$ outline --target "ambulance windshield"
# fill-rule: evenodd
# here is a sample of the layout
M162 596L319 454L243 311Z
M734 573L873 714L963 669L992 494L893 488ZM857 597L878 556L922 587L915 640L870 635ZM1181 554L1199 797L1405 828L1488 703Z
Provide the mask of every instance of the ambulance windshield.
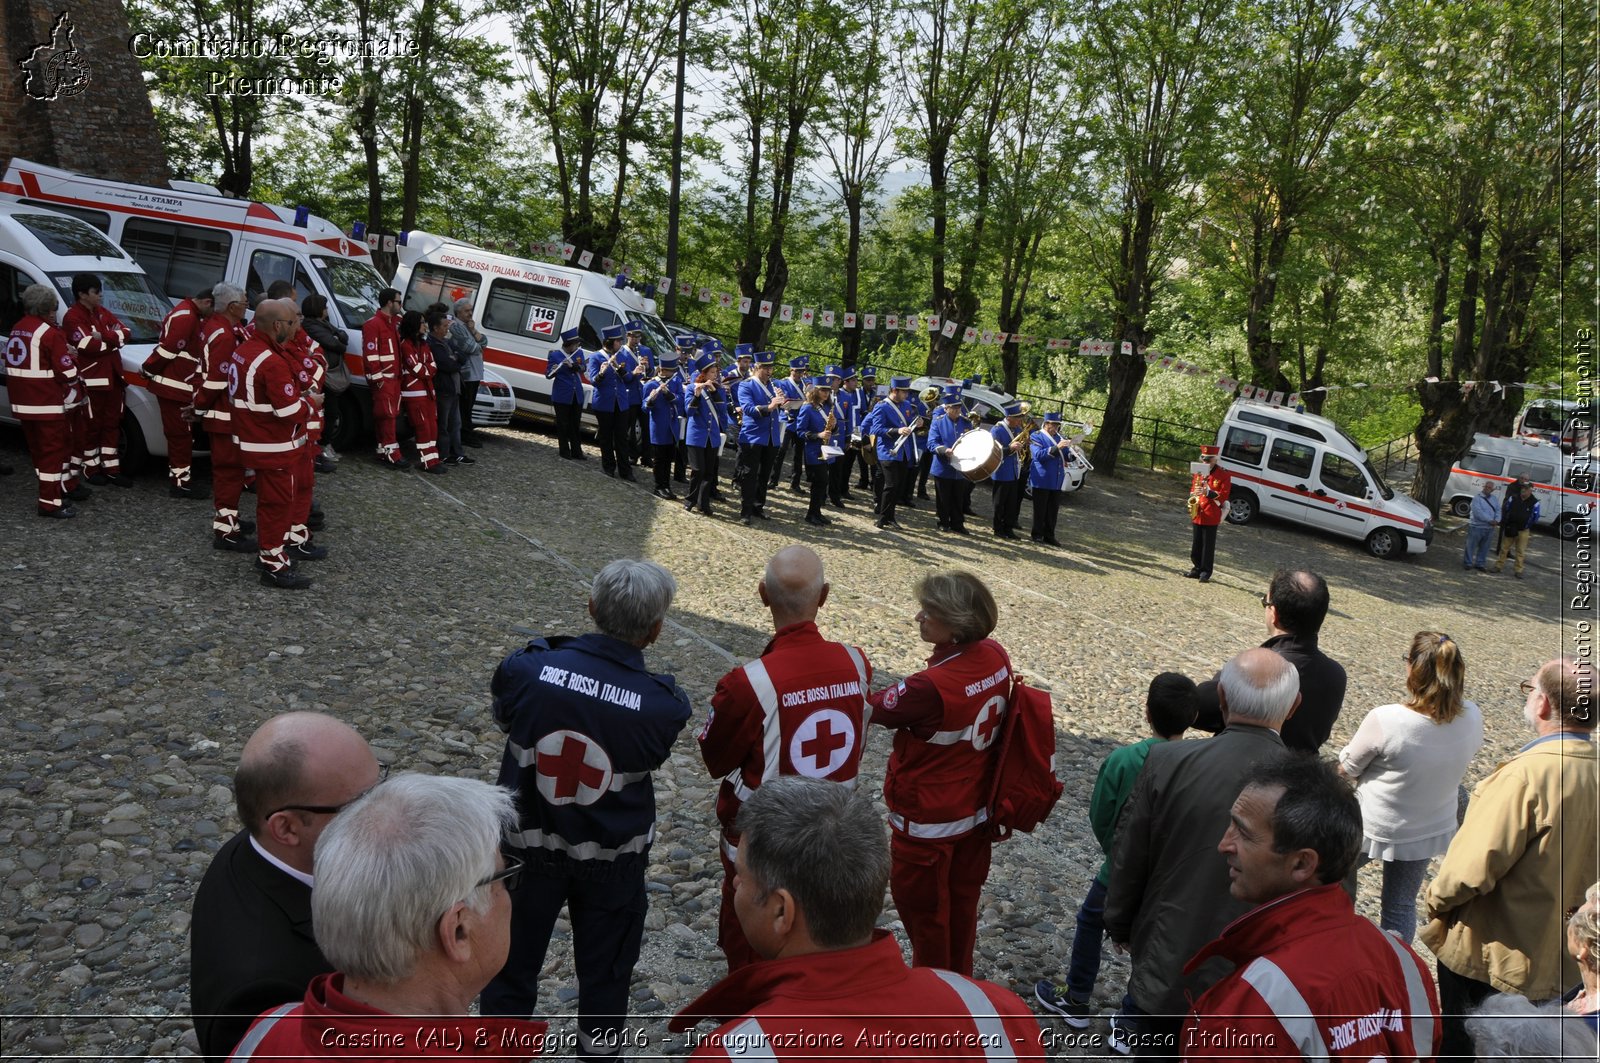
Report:
M145 274L125 272L97 272L102 288L102 306L129 327L132 343L153 343L158 339L161 322L173 305L154 291ZM54 274L52 278L67 307L76 301L72 293L72 275Z
M1368 476L1384 500L1389 500L1395 497L1395 491L1385 483L1369 459L1364 458L1362 464Z
M370 265L347 259L313 256L313 262L326 285L333 294L339 317L346 327L358 328L376 312L378 295L387 285Z

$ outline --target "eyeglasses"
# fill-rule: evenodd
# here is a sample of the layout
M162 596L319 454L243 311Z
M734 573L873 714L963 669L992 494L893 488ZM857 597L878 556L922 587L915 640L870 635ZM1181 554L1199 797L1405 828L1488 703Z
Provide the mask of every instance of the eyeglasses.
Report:
M517 890L524 865L524 861L516 856L504 855L505 866L500 870L495 872L476 883L475 889L491 885L498 881L503 881L508 892L513 892Z
M377 783L348 801L336 806L318 805L284 805L267 814L266 819L280 812L295 811L317 814L336 815L345 808L364 797L385 780L389 773L389 764L379 762L379 778Z
M1263 607L1272 607L1274 604L1267 593L1262 593L1260 596L1260 601Z
M1534 692L1537 688L1534 682L1524 680L1519 685L1519 689L1524 696L1528 695Z

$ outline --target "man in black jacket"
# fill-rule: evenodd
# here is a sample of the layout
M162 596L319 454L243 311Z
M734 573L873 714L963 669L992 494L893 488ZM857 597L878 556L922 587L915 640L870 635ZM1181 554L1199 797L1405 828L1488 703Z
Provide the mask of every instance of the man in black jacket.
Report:
M246 742L234 779L236 807L244 827L215 855L195 895L190 926L191 1009L201 1052L212 1060L226 1060L260 1012L302 998L312 977L332 969L313 938L311 910L312 858L317 839L339 811L377 784L385 772L365 740L349 726L326 715L300 712L277 716L263 724Z
M1279 570L1274 575L1262 599L1269 637L1262 645L1290 661L1299 673L1302 701L1292 717L1283 724L1280 737L1289 749L1316 753L1327 740L1342 707L1347 681L1345 669L1318 648L1318 634L1329 609L1330 595L1325 579L1307 569ZM1216 734L1224 725L1217 699L1216 678L1198 685L1196 693L1199 708L1195 727Z

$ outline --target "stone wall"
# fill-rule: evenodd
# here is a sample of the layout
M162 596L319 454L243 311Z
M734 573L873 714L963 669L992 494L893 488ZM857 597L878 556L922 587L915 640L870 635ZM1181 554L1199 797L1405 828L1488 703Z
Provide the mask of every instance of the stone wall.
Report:
M149 98L136 58L128 50L130 30L121 0L0 0L0 62L5 66L0 81L0 167L15 156L105 178L165 186L170 175ZM56 24L62 11L67 13L71 27Z

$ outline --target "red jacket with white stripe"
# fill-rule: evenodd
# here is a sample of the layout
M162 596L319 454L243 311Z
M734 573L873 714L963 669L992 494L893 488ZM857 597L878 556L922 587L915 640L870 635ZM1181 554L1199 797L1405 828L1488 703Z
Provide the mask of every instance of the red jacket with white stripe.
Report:
M299 461L298 451L308 443L307 425L315 411L304 397L296 375L298 364L292 355L273 344L258 331L233 351L230 396L233 409L233 432L238 441L244 465L251 468L283 468Z
M1040 1023L1017 995L994 983L969 979L944 969L906 966L897 940L886 930L877 930L867 945L752 963L717 983L671 1020L669 1030L685 1031L707 1017L724 1023L697 1045L692 1058L713 1059L838 1060L929 1059L958 1060L1043 1060Z
M1183 1058L1361 1059L1432 1060L1438 1042L1439 1004L1431 972L1411 947L1354 912L1352 901L1339 882L1284 895L1238 918L1188 963L1186 973L1217 955L1232 961L1238 968L1204 993L1194 1005L1179 1039Z
M327 368L322 349L304 329L300 328L286 341L285 350L294 363L294 374L303 394L314 392L322 392ZM312 417L307 424L308 431L314 434L323 427L322 412L313 405Z
M91 391L103 391L123 386L121 351L131 334L118 318L103 307L90 308L81 303L76 303L64 313L61 327L66 332L68 346L73 350L84 385Z
M728 844L737 845L736 817L745 799L764 782L777 776L799 774L854 786L870 713L866 700L873 668L858 648L825 640L811 620L777 630L759 658L729 672L720 679L711 701L711 712L697 739L707 768L715 776L724 776L715 807Z
M362 354L365 375L371 387L386 386L397 378L400 340L394 318L380 310L362 326Z
M401 394L403 398L425 398L430 400L434 398L433 380L437 370L430 347L425 338L417 341L401 340L399 345L400 361Z
M230 390L229 369L232 354L243 338L243 330L224 315L214 314L203 323L200 354L201 364L196 382L195 411L207 431L231 434L233 418Z
M81 387L76 363L69 350L62 330L38 317L26 315L13 326L4 348L6 383L13 414L21 421L61 420L65 418L67 404L80 397Z
M162 321L157 347L144 364L143 369L149 389L159 397L186 404L192 402L199 373L203 320L199 307L189 298L176 305Z
M923 840L954 839L968 833L984 823L1000 728L1010 691L1011 669L1008 655L996 641L987 638L974 643L938 645L928 660L928 668L870 697L872 722L897 730L885 778L884 793L891 826L900 833Z

